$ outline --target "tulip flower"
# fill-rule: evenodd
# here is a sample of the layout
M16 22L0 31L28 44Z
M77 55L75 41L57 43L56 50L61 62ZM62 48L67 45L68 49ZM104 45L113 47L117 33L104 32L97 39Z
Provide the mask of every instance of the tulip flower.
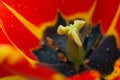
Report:
M62 20L65 24L59 24L61 25L68 26L70 22L75 20L77 19L82 20L80 19L84 20L87 26L91 25L93 29L97 24L100 24L100 30L102 37L106 37L110 35L114 35L117 43L117 48L120 49L120 0L67 0L34 0L28 0L30 1L24 0L0 0L0 80L27 80L31 79L36 80L42 80L40 79L47 80L88 80L88 76L90 80L99 80L101 76L105 79L108 80L119 80L120 78L120 68L119 64L120 64L119 58L116 60L113 66L114 70L110 74L106 76L102 76L102 75L98 70L94 70L92 69L81 72L68 77L64 75L60 72L53 68L48 64L45 64L37 58L39 57L32 52L35 50L42 47L42 43L44 40L45 31L52 28L55 28L58 23L59 19L60 21L59 15L61 16ZM77 35L77 40L79 40L78 43L75 39L75 41L78 45L82 45L81 44L79 39ZM58 31L57 30L53 32L50 33L54 34Z

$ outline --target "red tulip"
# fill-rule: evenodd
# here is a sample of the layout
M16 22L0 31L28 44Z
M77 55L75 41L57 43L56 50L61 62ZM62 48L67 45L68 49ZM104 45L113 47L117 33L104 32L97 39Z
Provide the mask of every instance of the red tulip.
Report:
M57 21L58 17L57 14L60 13L65 21L70 21L76 19L84 19L88 24L92 19L92 25L97 25L95 24L100 23L101 27L101 30L104 36L113 34L116 36L118 43L118 47L120 47L120 27L119 29L120 23L120 1L118 0L105 0L107 1L101 0L44 0L28 0L30 1L24 0L4 0L0 1L0 38L1 36L0 43L0 77L2 77L14 75L19 75L23 76L27 78L39 79L52 80L63 80L66 78L62 76L61 75L61 74L53 70L47 66L41 65L40 62L38 66L38 61L36 57L32 52L32 50L40 46L42 38L43 33L46 28L46 27L55 25ZM91 70L89 73L89 71L82 74L81 73L79 77L72 77L68 79L73 80L79 80L77 79L84 80L89 76L93 80L94 80L100 76L98 72L92 72L96 74L95 76L91 75ZM53 78L56 74L57 78L55 77ZM118 78L120 77L115 77Z

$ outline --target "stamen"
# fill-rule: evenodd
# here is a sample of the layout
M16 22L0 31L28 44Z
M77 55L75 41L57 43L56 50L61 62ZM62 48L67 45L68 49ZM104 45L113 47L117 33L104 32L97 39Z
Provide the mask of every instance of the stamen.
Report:
M79 47L82 46L82 43L79 37L79 31L83 26L85 23L85 21L81 20L75 20L73 26L71 23L70 26L64 26L60 25L57 30L57 33L60 35L67 35L65 36L72 38L70 39L74 39L73 40Z

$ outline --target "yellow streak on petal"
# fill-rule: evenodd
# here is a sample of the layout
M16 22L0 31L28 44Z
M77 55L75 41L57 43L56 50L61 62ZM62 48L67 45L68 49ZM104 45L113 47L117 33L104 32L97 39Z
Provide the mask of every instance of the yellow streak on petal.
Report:
M0 65L4 60L8 60L7 61L10 65L14 65L15 64L20 60L22 60L22 58L23 58L15 48L13 48L13 46L8 45L4 44L0 44Z
M61 74L57 73L59 74L52 75L52 79L55 80L67 80L67 78L66 78Z
M2 78L0 78L0 80L29 80L25 78L17 75L13 75L15 76L9 76Z
M84 19L86 21L87 25L90 21L94 12L96 6L97 0L95 0L93 4L88 12L79 12L75 14L69 15L71 16L65 16L65 15L61 13L63 17L64 18L68 21L69 21L80 18L80 19Z
M7 38L11 43L17 50L19 52L20 52L21 55L30 62L33 67L35 67L36 62L37 61L33 60L24 54L14 43L9 37L6 32L4 28L4 26L1 19L0 20L0 27Z
M14 9L6 3L2 1L2 2L7 8L8 9L12 12L10 13L13 13L14 16L27 28L36 38L41 39L42 39L44 30L48 27L46 26L51 26L56 23L55 21L57 20L55 19L52 21L44 23L43 25L37 26L33 24L25 18L19 13Z
M0 57L0 64L5 60L8 55L8 54L10 50L7 46L6 50L2 47L0 47L0 54L1 52ZM4 54L3 55L3 53L4 53Z
M120 5L117 10L113 20L106 34L107 35L115 34L113 32L114 28L115 30L116 25L120 12Z
M114 17L112 22L107 32L106 31L106 36L111 35L115 35L115 36L117 40L118 47L120 47L119 37L115 29L118 19L118 18L120 14L120 4L119 6Z

